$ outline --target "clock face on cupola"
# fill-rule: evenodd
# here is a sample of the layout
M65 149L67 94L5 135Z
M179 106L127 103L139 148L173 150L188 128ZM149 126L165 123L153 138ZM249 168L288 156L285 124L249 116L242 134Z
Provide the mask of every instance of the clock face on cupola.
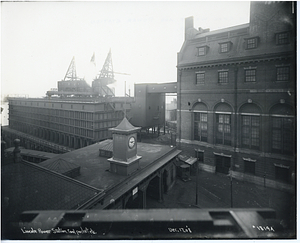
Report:
M136 145L136 140L135 136L131 136L128 141L128 145L129 149L133 149Z
M137 133L140 129L140 127L135 127L128 121L126 117L125 117L120 124L116 127L111 129L113 137L113 157L109 160L111 163L111 170L117 173L118 167L123 166L129 167L131 163L132 164L137 163L141 157L137 155ZM124 173L127 174L129 173Z

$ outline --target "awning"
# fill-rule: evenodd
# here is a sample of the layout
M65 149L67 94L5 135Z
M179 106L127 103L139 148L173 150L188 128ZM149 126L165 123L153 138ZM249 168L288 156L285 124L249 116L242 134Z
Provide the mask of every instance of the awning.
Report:
M193 157L183 156L185 155L179 155L178 158L185 163L186 163L191 166L192 165L197 161L197 158Z

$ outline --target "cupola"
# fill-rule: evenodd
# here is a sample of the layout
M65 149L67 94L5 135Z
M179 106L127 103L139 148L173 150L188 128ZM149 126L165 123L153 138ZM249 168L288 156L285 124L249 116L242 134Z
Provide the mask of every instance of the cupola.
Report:
M113 157L107 160L110 162L110 171L122 175L130 175L135 171L139 169L139 161L142 157L137 155L137 132L142 128L138 127L134 127L126 118L126 116L119 125L115 128L111 128L113 139Z

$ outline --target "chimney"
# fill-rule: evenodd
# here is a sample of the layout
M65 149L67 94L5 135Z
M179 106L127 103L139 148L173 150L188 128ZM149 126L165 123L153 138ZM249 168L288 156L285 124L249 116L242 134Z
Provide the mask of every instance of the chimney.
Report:
M210 31L210 29L209 28L205 29L204 29L200 27L199 26L198 30L200 34L205 33Z
M21 152L19 147L20 143L20 139L15 139L14 142L15 147L13 151L13 157L14 163L18 163L22 161L21 153L19 152Z
M189 33L188 32L189 29L194 28L194 17L193 16L185 18L185 40L189 39L188 38Z

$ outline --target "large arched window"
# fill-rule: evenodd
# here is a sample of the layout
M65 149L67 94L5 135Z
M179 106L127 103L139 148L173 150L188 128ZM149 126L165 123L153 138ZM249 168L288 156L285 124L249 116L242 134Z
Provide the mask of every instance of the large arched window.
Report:
M203 141L203 142L207 142L208 132L208 126L207 121L208 123L207 112L207 106L203 103L199 103L201 102L197 103L196 103L193 108L194 124L193 134L194 140Z
M291 106L284 104L277 104L271 108L270 112L271 118L271 148L272 152L276 153L287 154L293 154L294 144L294 110Z
M261 131L260 132L261 122L261 110L257 105L250 103L244 105L240 108L241 120L241 146L244 148L255 149L259 149L260 147Z
M220 103L215 106L215 119L216 123L215 130L216 137L215 144L231 145L231 138L232 134L231 130L232 116L232 109L228 104L224 103Z

